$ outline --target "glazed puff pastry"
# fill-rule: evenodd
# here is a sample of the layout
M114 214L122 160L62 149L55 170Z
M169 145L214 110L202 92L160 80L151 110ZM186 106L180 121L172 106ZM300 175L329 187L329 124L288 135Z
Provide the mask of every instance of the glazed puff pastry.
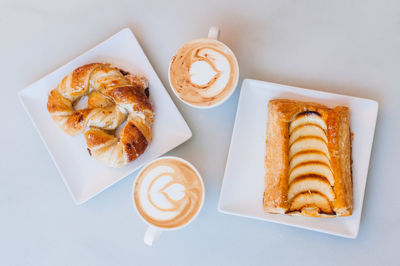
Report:
M350 113L348 107L338 106L332 109L320 104L282 99L269 100L268 109L265 168L265 190L263 200L264 212L317 217L324 217L347 216L352 214L353 194L351 168L351 146Z

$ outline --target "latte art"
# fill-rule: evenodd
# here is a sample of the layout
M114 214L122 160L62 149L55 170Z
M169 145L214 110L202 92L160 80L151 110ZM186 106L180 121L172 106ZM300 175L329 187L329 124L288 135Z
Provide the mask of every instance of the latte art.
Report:
M238 77L238 67L236 59L230 49L225 45L219 41L208 39L199 39L190 42L181 47L173 58L170 66L169 75L171 85L179 97L184 101L197 106L209 106L215 104L229 96L236 85Z
M145 168L140 174L137 179L134 194L135 202L138 210L142 217L150 223L156 226L166 228L174 228L188 223L197 213L202 203L203 195L203 186L197 173L188 164L178 160L169 158L165 158L156 161Z

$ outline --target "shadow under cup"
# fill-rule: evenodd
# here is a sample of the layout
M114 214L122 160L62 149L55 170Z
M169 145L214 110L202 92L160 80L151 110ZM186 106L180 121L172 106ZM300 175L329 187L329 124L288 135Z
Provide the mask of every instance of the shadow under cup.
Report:
M151 226L163 230L174 230L185 226L191 222L198 214L202 206L204 199L204 184L198 171L189 162L177 157L162 157L146 165L139 173L134 184L133 197L135 206L138 213L143 220Z
M171 61L169 68L169 79L170 85L178 98L185 103L193 107L202 108L209 108L217 106L223 103L233 94L238 82L239 72L239 68L237 60L230 48L223 43L217 40L209 38L202 38L193 40L185 44L176 52Z

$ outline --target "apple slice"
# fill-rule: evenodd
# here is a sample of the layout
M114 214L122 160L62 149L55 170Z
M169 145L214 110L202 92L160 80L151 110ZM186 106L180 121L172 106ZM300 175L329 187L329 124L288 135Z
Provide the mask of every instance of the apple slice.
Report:
M297 153L309 151L316 151L321 152L326 155L327 158L330 159L328 148L326 144L322 139L318 138L309 137L307 138L303 138L299 139L292 144L289 149L289 160L291 160L293 156L297 154Z
M323 139L327 144L328 142L325 131L321 128L319 126L311 125L305 125L296 128L293 130L289 138L289 146L298 139L310 136L317 137Z
M319 115L315 114L307 114L303 115L300 115L295 118L291 121L289 129L289 133L292 133L293 130L298 127L303 125L307 125L311 124L316 125L323 129L325 132L327 129L327 127L325 122Z
M315 191L320 193L327 197L331 202L335 200L335 195L333 190L329 183L324 179L317 177L306 177L304 178L300 178L296 180L293 181L290 185L288 192L288 200L290 201L297 195L301 193L311 191Z
M329 166L330 168L330 162L329 160L324 153L316 151L310 151L312 152L298 153L291 158L289 166L289 171L290 171L295 167L300 164L304 164L304 163L312 161L315 162L320 162L325 164Z
M333 174L329 167L325 164L318 162L311 162L303 164L297 166L290 171L289 176L289 184L294 180L299 177L311 175L317 175L326 178L332 186L334 185L334 181Z
M326 197L321 194L317 192L305 192L307 193L302 193L293 198L289 210L290 211L302 210L304 208L308 209L309 208L315 206L313 207L318 207L321 212L326 213L333 213L332 208L329 201Z
M303 216L314 217L319 217L320 215L320 209L318 207L314 206L306 206L301 209L301 213Z

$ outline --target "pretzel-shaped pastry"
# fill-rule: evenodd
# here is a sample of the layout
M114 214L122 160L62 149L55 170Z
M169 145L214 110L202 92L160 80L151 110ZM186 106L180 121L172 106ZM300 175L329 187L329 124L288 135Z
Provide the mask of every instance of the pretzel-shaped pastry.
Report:
M117 167L123 166L139 157L145 150L152 139L151 128L154 119L154 115L152 107L145 92L147 88L147 79L131 75L108 64L92 63L78 68L64 78L60 84L49 93L47 108L56 124L65 132L73 136L84 132L89 153L92 157L108 166ZM75 105L83 96L88 96L88 105L86 109L75 110ZM121 129L119 138L115 136L115 129L126 120L126 124Z

